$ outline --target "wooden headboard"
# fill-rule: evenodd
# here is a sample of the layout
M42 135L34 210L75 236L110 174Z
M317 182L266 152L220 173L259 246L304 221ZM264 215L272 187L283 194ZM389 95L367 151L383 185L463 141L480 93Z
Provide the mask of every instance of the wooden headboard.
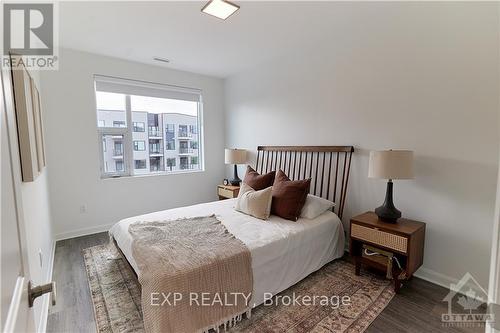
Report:
M354 151L354 146L258 146L257 151L256 170L260 173L266 173L273 170L281 169L293 180L312 178L311 183L310 193L327 199L335 202L334 211L341 219L345 203L352 154Z

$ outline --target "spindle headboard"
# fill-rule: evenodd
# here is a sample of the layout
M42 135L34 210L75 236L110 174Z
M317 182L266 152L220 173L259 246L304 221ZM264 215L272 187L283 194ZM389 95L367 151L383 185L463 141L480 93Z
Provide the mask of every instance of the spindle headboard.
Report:
M291 180L306 179L311 177L311 182L310 193L327 199L335 202L334 212L341 218L343 213L347 191L352 154L354 151L354 146L258 146L257 151L256 170L260 173L266 173L270 171L281 169L286 173Z

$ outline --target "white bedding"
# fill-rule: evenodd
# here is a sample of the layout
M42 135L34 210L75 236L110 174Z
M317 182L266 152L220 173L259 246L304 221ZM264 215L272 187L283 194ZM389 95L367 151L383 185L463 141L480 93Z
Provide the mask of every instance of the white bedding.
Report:
M166 210L128 218L117 223L110 229L110 233L115 239L121 250L137 273L137 265L133 257L131 248L132 238L128 231L129 224L138 221L157 221L187 217L206 216L214 213L218 218L234 236L243 241L250 251L252 258L253 279L254 283L252 301L254 307L263 302L265 293L277 294L293 285L332 260L341 257L344 252L344 245L345 237L341 221L333 212L327 211L315 219L310 220L302 218L296 222L288 221L273 215L266 222L233 210L236 199L225 200Z

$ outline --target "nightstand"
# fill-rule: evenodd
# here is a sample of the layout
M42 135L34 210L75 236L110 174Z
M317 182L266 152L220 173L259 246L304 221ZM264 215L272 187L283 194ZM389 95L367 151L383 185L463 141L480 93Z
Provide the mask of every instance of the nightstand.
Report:
M350 253L355 263L355 272L358 276L362 265L367 265L382 270L387 270L387 265L384 265L384 260L376 260L376 256L372 256L366 255L365 248L368 247L372 250L381 249L380 253L385 253L392 256L392 278L394 281L394 289L397 293L401 285L401 280L409 279L417 269L421 266L423 262L425 231L425 223L402 218L398 219L397 223L389 223L379 220L377 215L373 212L366 212L366 213L353 217L350 222Z
M218 185L217 188L217 193L220 201L221 200L233 198L237 198L240 188L239 186L223 185Z

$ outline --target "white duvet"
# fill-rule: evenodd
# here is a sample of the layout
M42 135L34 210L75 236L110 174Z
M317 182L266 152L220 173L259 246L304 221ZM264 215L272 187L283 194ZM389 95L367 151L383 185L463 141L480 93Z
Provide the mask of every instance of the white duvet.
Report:
M329 262L343 255L345 237L341 221L334 212L328 211L313 220L302 218L295 222L285 220L273 215L266 222L233 210L236 199L225 200L166 210L124 219L117 223L110 229L110 233L115 239L118 245L133 268L137 271L137 265L132 255L132 238L128 231L129 224L139 221L158 221L188 217L205 216L213 214L223 223L230 232L247 246L251 253L254 284L252 298L253 307L261 304L264 300L264 296L269 293L276 294L288 288Z

